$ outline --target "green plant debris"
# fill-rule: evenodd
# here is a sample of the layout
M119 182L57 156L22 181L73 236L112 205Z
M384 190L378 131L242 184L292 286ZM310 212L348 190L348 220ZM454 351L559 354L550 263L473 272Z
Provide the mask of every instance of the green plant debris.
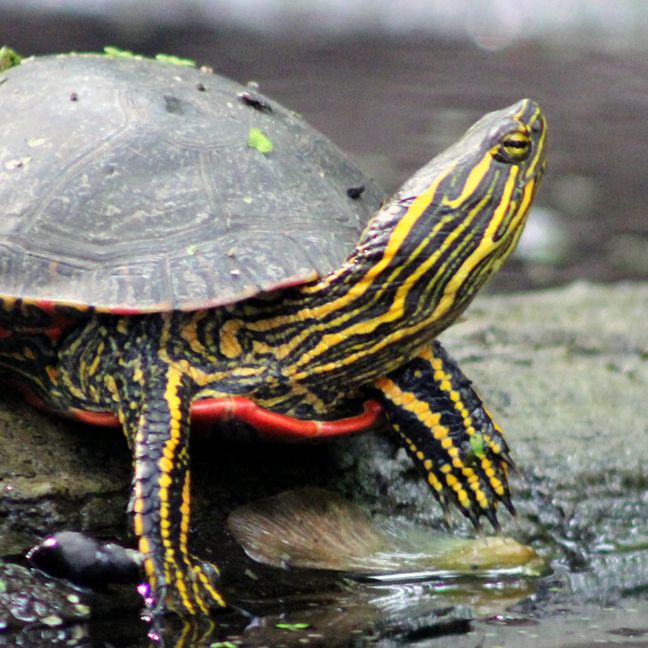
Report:
M103 49L105 55L110 57L121 58L133 58L136 56L132 51L126 50L113 46L105 46Z
M155 56L155 60L160 62L173 64L188 67L196 67L196 62L190 59L161 53L159 53Z
M261 129L253 127L249 130L248 141L248 146L264 154L272 153L273 147L273 143Z
M479 459L483 459L485 452L485 447L483 435L476 433L471 436L469 441L471 450L475 457Z
M14 50L6 46L2 46L0 49L0 71L6 70L17 65L21 62L22 58L21 56L17 54Z
M198 245L194 244L193 244L186 247L185 251L188 256L192 256L195 255L198 249Z
M235 643L230 641L224 641L220 642L216 642L209 644L209 648L238 648L238 644Z
M196 62L190 59L162 53L155 54L154 60L159 62L173 64L188 67L196 67ZM148 58L130 51L122 49L114 46L106 46L103 49L105 55L110 57L119 58Z
M293 632L310 628L310 624L306 623L278 623L274 626L279 629L283 629L288 630Z

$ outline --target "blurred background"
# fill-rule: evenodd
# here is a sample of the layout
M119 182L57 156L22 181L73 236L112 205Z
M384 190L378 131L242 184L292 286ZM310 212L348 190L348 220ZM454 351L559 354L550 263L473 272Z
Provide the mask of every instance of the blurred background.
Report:
M648 277L648 2L637 0L494 0L479 2L472 0L187 0L161 2L154 0L0 0L0 44L10 45L24 56L65 51L100 51L108 44L151 56L161 52L190 58L240 82L257 81L261 91L300 113L347 152L389 192L396 188L406 177L461 134L482 113L505 106L526 95L539 100L546 112L550 127L549 170L516 257L491 285L491 290L538 288L583 279L602 281Z

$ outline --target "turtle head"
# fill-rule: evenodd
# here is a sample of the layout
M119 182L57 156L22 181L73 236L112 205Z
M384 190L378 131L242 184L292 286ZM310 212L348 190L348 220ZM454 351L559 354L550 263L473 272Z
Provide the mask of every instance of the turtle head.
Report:
M410 193L423 209L424 222L429 227L454 231L461 240L478 242L480 255L497 251L498 258L505 257L513 248L523 228L528 210L545 170L546 121L537 103L529 99L524 99L507 108L487 114L471 127L460 140L425 166L404 185L399 194Z
M529 208L545 169L546 122L538 104L527 98L507 108L487 114L471 127L459 141L432 160L409 179L373 218L363 236L366 253L375 262L370 273L373 281L397 283L397 300L410 305L403 310L414 311L438 332L454 320L469 303L486 279L496 271L514 248L522 231Z
M336 359L342 357L347 349L352 349L351 358L364 358L371 353L372 373L388 371L433 339L456 319L472 300L482 285L499 267L515 246L525 223L527 214L545 168L546 123L539 106L533 101L525 99L506 109L488 114L471 127L458 142L432 160L409 179L370 220L353 252L341 267L313 284L300 287L297 293L298 308L294 317L302 321L307 317L317 321L317 331L324 332L330 320L333 333L322 336L321 348L329 349ZM309 350L308 361L314 364L315 353ZM363 344L370 350L359 352Z

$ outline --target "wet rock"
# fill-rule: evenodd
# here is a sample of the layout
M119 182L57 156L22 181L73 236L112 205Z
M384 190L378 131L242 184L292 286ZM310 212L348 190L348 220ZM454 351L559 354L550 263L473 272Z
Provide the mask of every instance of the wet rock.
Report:
M102 588L109 584L118 583L137 584L141 579L141 553L113 543L100 543L96 539L78 532L64 531L50 536L29 551L26 557L29 564L51 576L68 580L77 585L90 588Z
M6 630L27 625L42 628L59 628L71 622L88 620L90 616L90 609L87 596L66 585L55 583L36 573L16 564L6 564L0 560L0 634Z
M446 342L475 381L505 429L521 474L514 484L514 496L520 512L520 524L526 533L546 537L548 526L555 537L589 551L602 547L640 546L648 535L648 502L645 495L648 478L645 468L645 454L648 449L648 413L644 406L648 391L648 285L622 284L607 287L576 284L562 289L510 297L494 297L476 304L468 321L447 333Z
M519 511L517 523L501 512L505 533L574 568L592 567L627 574L622 587L645 586L648 561L644 547L648 538L648 505L645 457L648 450L648 416L644 405L648 392L648 286L629 284L608 286L576 285L532 294L481 296L463 321L442 336L442 341L474 382L505 431L521 474L512 476L514 501ZM433 526L442 524L440 509L404 455L383 431L316 446L287 446L198 440L193 483L196 494L195 551L223 564L225 577L240 570L241 553L223 528L225 516L234 506L285 489L316 485L333 489L381 514L402 515ZM0 555L15 554L59 529L82 529L100 537L124 539L127 526L125 514L130 476L130 459L121 435L112 430L90 430L41 415L10 396L3 397L0 424ZM631 558L634 569L623 571L610 555ZM457 532L471 533L468 525L455 514ZM614 586L611 574L601 587Z
M0 411L0 557L22 552L48 534L61 529L86 529L98 533L111 535L123 533L127 491L130 478L130 459L123 436L113 430L89 429L47 416L33 410L11 393L3 393Z

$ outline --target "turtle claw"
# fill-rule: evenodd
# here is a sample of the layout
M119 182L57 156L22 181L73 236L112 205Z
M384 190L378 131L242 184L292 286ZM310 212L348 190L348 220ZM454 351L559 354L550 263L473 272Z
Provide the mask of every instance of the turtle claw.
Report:
M184 562L169 564L165 570L163 563L157 570L152 564L148 565L145 558L145 570L148 574L153 570L153 587L147 583L141 585L138 589L144 600L148 616L152 621L169 613L184 618L200 616L209 616L211 611L222 609L227 606L215 585L219 572L218 568L211 563L201 561L193 556L187 556ZM166 574L173 575L173 580L167 580Z
M501 527L498 520L496 510L493 508L486 508L481 511L483 516L487 518L493 529L497 533L501 533Z
M444 493L442 496L438 497L439 501L440 501L443 513L443 521L446 529L450 530L453 525L453 518L452 513L449 502Z
M501 463L505 465L507 469L511 470L519 474L519 470L516 464L511 457L509 451L508 447L505 447L497 456Z
M461 508L462 512L470 521L477 532L481 534L482 528L480 519L479 514L475 509L471 507L472 508Z
M506 492L501 496L500 500L511 515L511 516L516 518L517 512L508 492Z

